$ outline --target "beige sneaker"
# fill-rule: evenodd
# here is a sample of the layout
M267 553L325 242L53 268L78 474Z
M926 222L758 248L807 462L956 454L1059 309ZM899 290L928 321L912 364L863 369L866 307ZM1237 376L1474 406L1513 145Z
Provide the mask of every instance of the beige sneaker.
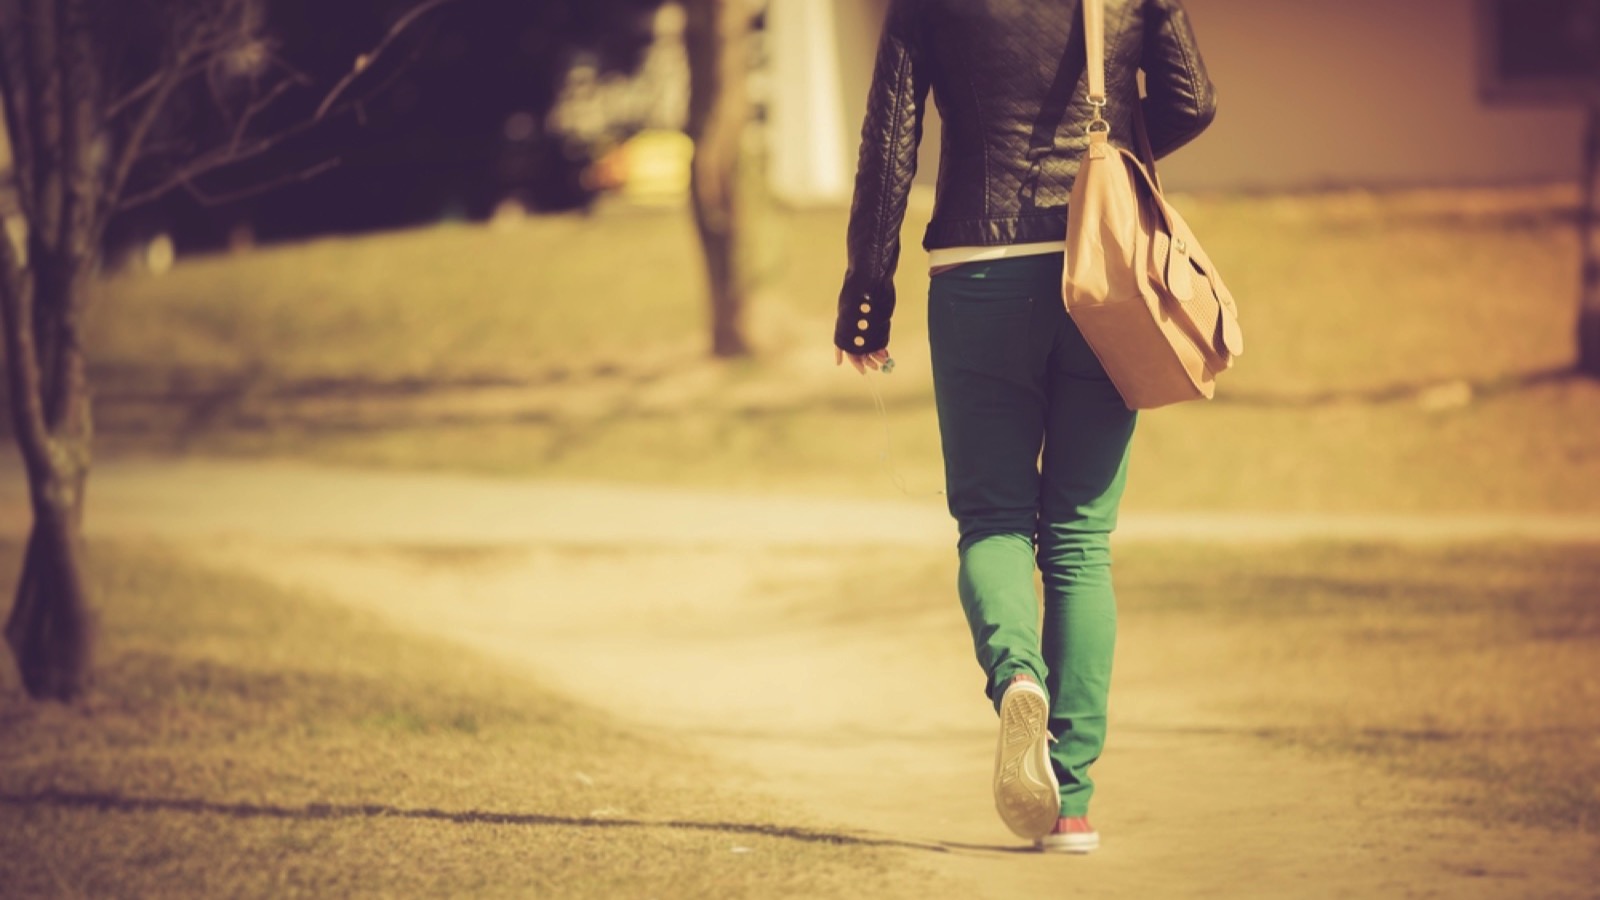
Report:
M1042 687L1030 680L1017 679L1007 686L1000 704L1000 730L995 762L994 791L996 807L1004 823L1019 837L1037 840L1051 831L1059 815L1059 785L1049 759L1048 699Z
M1058 819L1050 833L1036 839L1035 844L1036 848L1044 852L1055 852L1085 854L1099 848L1100 842L1098 833L1085 817L1063 817Z

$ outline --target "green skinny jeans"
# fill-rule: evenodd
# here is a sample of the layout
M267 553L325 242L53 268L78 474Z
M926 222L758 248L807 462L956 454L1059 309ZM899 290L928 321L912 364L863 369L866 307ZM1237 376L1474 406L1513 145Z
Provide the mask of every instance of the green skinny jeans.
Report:
M932 277L928 315L931 358L950 512L958 523L958 591L972 634L977 657L987 677L986 693L997 708L1004 687L1018 674L1028 674L1045 687L1050 697L1051 757L1061 786L1062 816L1085 815L1094 787L1088 771L1103 749L1116 624L1109 541L1123 490L1134 419L1061 303L1062 255L1048 254L965 264ZM1035 586L1035 565L1043 583L1042 616Z

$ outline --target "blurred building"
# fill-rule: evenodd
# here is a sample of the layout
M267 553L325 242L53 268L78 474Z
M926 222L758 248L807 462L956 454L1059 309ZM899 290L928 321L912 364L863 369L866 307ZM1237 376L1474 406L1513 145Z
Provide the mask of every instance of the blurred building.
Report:
M1527 108L1485 105L1479 98L1477 0L1340 0L1184 0L1219 93L1219 116L1210 133L1163 164L1163 177L1174 187L1192 189L1308 189L1321 187L1500 183L1575 179L1579 173L1583 111L1573 107ZM774 83L770 168L776 194L796 202L847 202L876 42L889 0L771 0ZM930 185L937 170L938 114L930 109L918 180Z
M1344 0L1322 3L1269 0L1185 0L1219 93L1219 116L1212 131L1164 166L1164 176L1185 187L1267 189L1354 185L1475 184L1577 179L1580 171L1584 112L1576 107L1530 108L1486 105L1480 98L1476 0Z

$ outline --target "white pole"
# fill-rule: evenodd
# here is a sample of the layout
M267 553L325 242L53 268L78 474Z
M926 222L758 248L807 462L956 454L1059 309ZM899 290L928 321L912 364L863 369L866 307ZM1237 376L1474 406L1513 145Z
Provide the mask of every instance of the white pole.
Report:
M841 89L834 0L771 0L768 13L768 34L771 50L770 128L768 138L770 185L774 197L794 205L815 205L847 202L849 194L848 154Z

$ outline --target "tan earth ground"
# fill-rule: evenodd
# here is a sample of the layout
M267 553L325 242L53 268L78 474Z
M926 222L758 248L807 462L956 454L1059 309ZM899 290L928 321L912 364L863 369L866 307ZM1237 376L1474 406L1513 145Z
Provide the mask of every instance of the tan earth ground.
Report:
M780 797L847 832L912 843L905 860L948 877L948 897L1092 896L1097 897L1600 897L1600 844L1593 836L1515 827L1488 829L1446 811L1442 786L1265 743L1255 734L1269 723L1208 706L1206 683L1186 677L1210 636L1127 618L1122 625L1111 743L1101 765L1095 815L1105 849L1087 858L1025 856L997 821L986 789L994 728L954 599L932 596L922 611L873 610L873 584L858 576L883 554L936 551L950 542L951 528L938 504L778 498L250 464L111 464L96 470L91 534L163 537L207 560L334 596L512 663L568 695L639 725L692 735L727 766L705 775ZM1217 535L1240 541L1312 536L1417 539L1505 535L1600 541L1600 523L1591 518L1129 518L1122 540ZM0 530L20 531L26 499L13 469L0 478ZM825 609L800 603L831 596Z

